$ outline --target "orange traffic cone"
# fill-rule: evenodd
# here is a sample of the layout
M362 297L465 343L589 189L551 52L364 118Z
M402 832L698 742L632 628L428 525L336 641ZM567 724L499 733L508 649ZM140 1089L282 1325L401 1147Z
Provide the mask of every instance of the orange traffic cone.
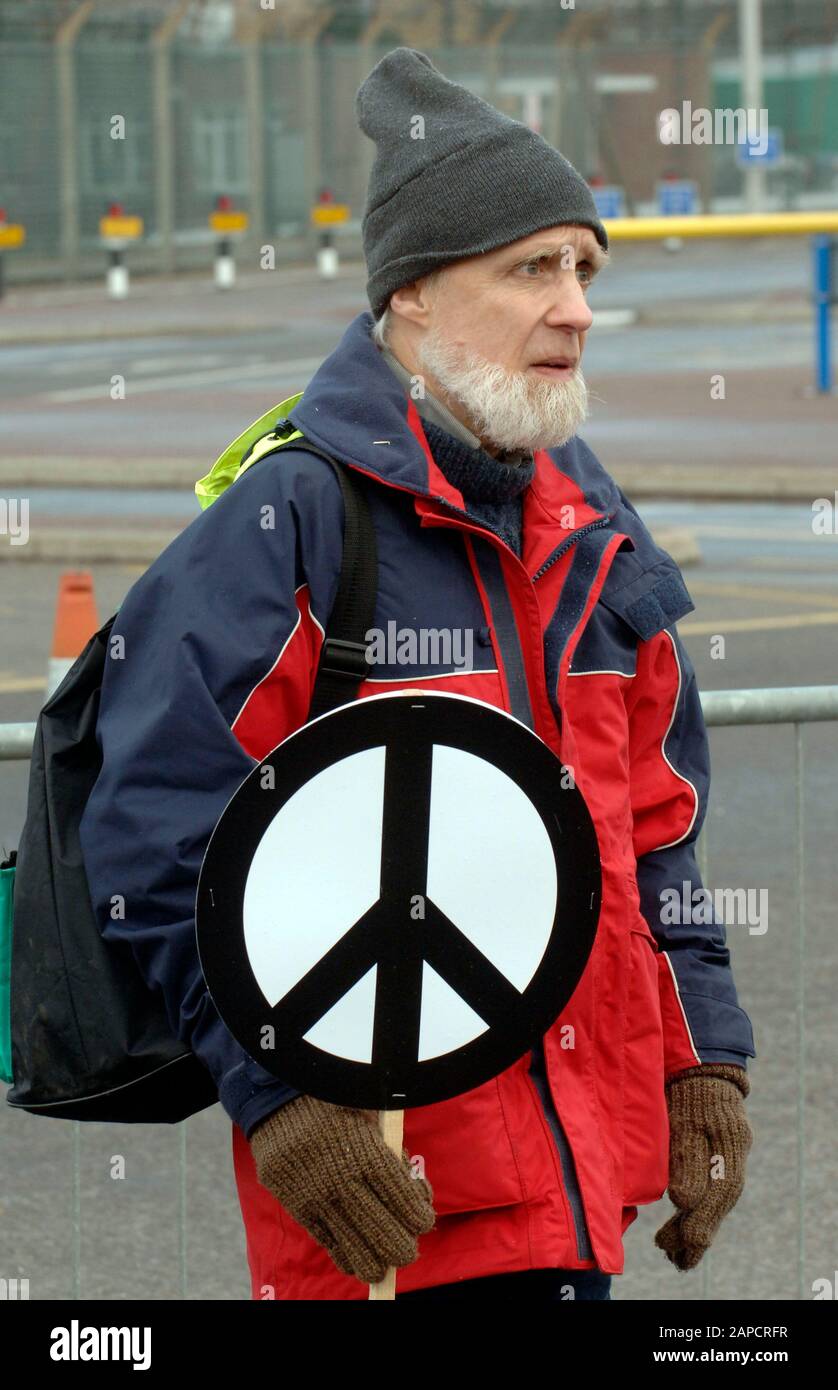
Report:
M100 628L90 571L65 571L60 578L52 646L48 665L45 700L49 700L84 648L88 640Z

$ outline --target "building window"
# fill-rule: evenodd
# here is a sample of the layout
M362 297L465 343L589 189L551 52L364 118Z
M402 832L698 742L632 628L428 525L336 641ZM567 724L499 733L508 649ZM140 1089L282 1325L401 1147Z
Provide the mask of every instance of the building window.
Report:
M81 187L86 193L103 195L112 198L146 191L151 179L151 139L149 123L146 119L128 114L126 118L124 138L112 138L112 116L106 115L83 118L81 125L79 150Z
M192 128L194 181L196 189L211 196L223 193L247 193L249 186L246 131L243 111L234 108L194 114Z

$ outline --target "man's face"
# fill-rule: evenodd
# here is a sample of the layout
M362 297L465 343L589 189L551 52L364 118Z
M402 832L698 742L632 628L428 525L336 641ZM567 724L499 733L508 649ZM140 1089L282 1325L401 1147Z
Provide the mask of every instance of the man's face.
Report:
M558 225L488 253L450 264L439 282L423 291L421 280L395 293L391 300L397 326L393 335L393 350L409 369L424 374L429 390L442 399L491 452L559 447L576 433L587 412L587 389L579 365L592 315L584 295L605 256L590 229L576 226Z

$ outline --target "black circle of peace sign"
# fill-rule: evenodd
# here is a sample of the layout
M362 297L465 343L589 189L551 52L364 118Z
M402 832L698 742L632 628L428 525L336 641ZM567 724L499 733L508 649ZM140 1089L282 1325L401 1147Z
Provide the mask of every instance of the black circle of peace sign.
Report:
M441 693L419 697L392 693L356 700L303 725L254 768L229 801L209 840L196 891L196 926L200 963L214 1004L233 1036L264 1069L299 1091L325 1101L358 1108L403 1109L442 1101L477 1087L508 1068L535 1045L565 1007L581 977L594 943L601 905L601 869L595 829L583 797L548 746L515 718L469 697ZM331 765L360 751L385 747L380 896L273 1007L264 996L251 967L245 940L243 904L250 865L269 824L294 793ZM557 875L556 909L545 952L522 993L426 895L432 758L434 744L460 749L495 766L521 787L541 819L552 847ZM426 961L487 1025L483 1033L452 1051L420 1061L418 1055L423 965ZM373 966L377 966L371 1062L331 1055L304 1039L306 1034ZM277 950L282 950L282 889L277 883ZM409 909L418 893L425 897L425 918L417 922ZM318 874L318 848L313 842L308 873ZM273 767L273 786L264 786L265 767Z

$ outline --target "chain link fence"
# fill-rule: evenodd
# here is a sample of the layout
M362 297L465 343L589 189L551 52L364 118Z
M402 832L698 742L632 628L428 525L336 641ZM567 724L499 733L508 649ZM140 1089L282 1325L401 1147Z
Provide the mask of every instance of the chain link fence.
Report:
M255 264L264 244L275 246L276 261L312 257L318 240L309 213L323 187L351 208L349 222L335 233L349 256L361 256L360 225L373 147L357 126L353 104L357 87L382 55L399 43L425 51L445 75L537 129L585 174L624 188L627 213L654 212L657 181L667 173L695 180L703 212L742 209L744 175L732 143L662 145L657 138L657 114L665 108L737 108L741 99L737 7L691 0L586 0L576 5L461 0L429 8L403 0L263 5L262 0L9 0L0 10L0 201L8 220L26 226L26 244L7 258L9 279L100 274L104 257L98 221L113 202L144 219L143 237L130 251L132 269L166 271L207 266L214 251L208 218L220 194L249 214L250 225L239 254ZM798 0L794 7L764 1L764 102L769 126L782 132L783 156L767 178L766 200L773 209L838 206L838 0Z

